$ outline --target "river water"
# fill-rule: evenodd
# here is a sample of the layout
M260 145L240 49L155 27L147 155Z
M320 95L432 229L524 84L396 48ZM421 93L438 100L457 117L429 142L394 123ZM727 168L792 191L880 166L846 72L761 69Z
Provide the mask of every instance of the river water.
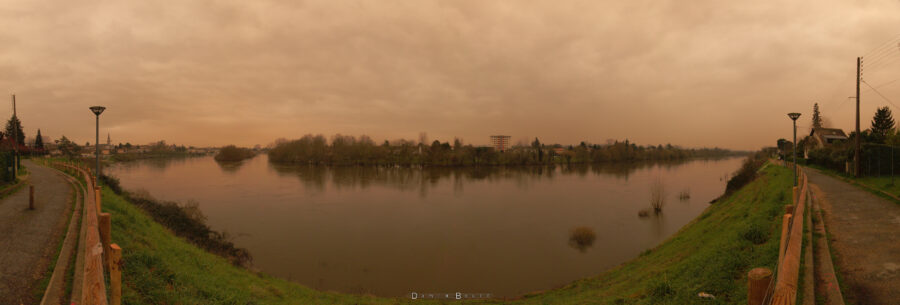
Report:
M562 286L575 280L598 274L635 257L665 240L707 208L710 201L723 193L728 176L740 166L741 158L678 162L539 167L438 168L432 169L294 166L274 165L262 155L238 164L219 164L210 157L162 160L146 160L115 164L106 170L121 179L122 186L129 190L144 189L158 199L181 201L196 200L212 228L233 235L235 244L251 251L256 269L318 289L389 296L408 296L412 293L487 293L497 297L509 297ZM665 186L666 202L662 214L641 218L637 212L649 208L650 190L656 180ZM597 234L593 244L577 246L570 241L570 232L577 227L588 227ZM690 199L678 198L681 191L689 191Z

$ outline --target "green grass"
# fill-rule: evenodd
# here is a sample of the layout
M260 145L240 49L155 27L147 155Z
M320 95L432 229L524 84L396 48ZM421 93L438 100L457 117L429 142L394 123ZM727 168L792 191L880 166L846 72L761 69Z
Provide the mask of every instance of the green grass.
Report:
M595 277L578 280L564 287L525 296L516 300L476 300L472 303L573 304L746 304L747 272L754 267L775 267L779 245L782 207L790 201L791 172L783 167L769 166L762 170L762 176L727 198L711 206L677 234L659 246L616 268ZM430 304L439 302L365 296L318 291L294 283L234 267L225 259L205 252L175 236L134 206L104 187L104 210L112 214L112 241L122 246L124 259L124 299L126 304L388 304L406 303ZM715 301L697 297L699 291L716 295Z

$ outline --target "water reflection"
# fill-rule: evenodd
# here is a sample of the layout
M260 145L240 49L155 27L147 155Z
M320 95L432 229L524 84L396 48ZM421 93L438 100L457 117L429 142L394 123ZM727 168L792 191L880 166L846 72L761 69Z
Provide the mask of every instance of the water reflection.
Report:
M280 176L297 178L307 188L322 191L329 185L338 189L365 189L374 185L390 187L406 191L417 191L423 196L427 195L428 189L440 185L443 180L452 181L454 192L460 194L464 188L464 184L472 182L513 181L522 188L528 188L531 184L544 180L553 180L557 174L585 177L589 174L610 176L627 180L631 174L648 168L657 167L663 170L671 170L689 161L674 161L562 165L501 167L503 166L471 167L413 167L330 166L304 165L290 165L269 163L268 168ZM693 162L716 161L719 159L712 159Z
M126 189L145 189L160 199L182 201L196 199L212 228L236 234L235 243L252 251L255 266L264 272L325 290L368 293L386 296L401 296L412 291L485 291L504 298L557 287L616 266L659 244L710 206L706 202L723 194L725 183L718 178L740 166L740 159L604 164L597 165L449 168L352 167L296 166L271 164L264 155L236 164L219 164L212 157L128 162L109 167L108 172L118 176ZM660 179L670 191L664 211L642 219L636 216L640 210L649 208L649 185ZM690 189L691 200L678 200L678 191ZM578 226L588 228L592 234L573 234Z
M241 167L244 163L244 161L228 162L218 162L219 161L216 162L219 167L224 173L233 174L237 172Z

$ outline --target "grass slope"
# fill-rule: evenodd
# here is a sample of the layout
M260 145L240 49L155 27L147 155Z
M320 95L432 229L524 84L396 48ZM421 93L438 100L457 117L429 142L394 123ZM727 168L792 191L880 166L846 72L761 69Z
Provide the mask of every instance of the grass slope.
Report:
M790 201L791 176L789 170L775 166L766 166L761 177L726 199L710 207L672 238L635 259L596 277L579 280L565 287L531 295L515 300L474 300L473 303L576 304L746 304L746 273L753 267L774 267L777 256L782 206ZM431 304L437 301L380 298L318 291L280 279L254 273L231 265L223 258L207 253L175 236L135 207L104 187L104 210L112 214L112 240L123 248L124 262L124 298L126 304L389 304L405 303ZM697 298L699 291L716 295L715 300Z

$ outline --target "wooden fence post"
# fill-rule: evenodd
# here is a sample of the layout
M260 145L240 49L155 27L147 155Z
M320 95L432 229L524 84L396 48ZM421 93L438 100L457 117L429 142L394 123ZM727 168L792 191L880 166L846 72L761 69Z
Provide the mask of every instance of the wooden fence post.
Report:
M34 210L34 187L33 185L29 185L30 194L29 197L29 210Z
M794 205L798 204L798 194L799 194L797 185L796 187L795 185L793 188L792 186L792 193L793 197L792 198L792 204L794 204Z
M111 244L109 253L110 261L109 273L110 275L110 305L120 305L122 292L121 293L122 282L121 271L122 261L121 248L116 244Z
M772 272L769 268L755 268L748 272L748 305L759 305L763 304L764 300L772 279Z
M103 246L105 259L104 261L109 271L111 259L111 255L109 255L111 239L111 219L109 213L99 213L99 228L100 239Z
M99 187L95 186L94 191L95 189L95 195L97 211L99 214L102 210L101 197L101 191Z

